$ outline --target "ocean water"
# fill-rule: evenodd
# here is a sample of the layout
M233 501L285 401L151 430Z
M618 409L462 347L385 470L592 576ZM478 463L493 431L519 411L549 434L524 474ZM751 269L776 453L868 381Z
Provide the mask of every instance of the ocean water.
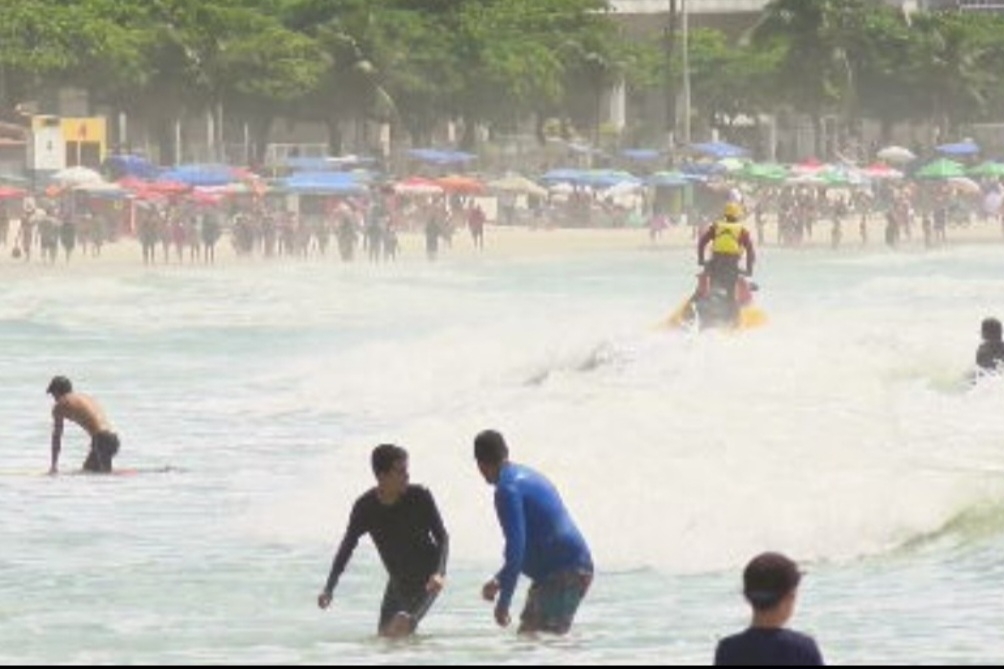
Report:
M1004 249L994 244L935 250L762 249L758 275L768 326L736 335L669 332L656 326L693 287L692 252L650 248L641 239L637 249L561 257L404 258L394 265L230 262L211 268L155 267L85 261L51 268L0 263L0 414L4 422L0 486L0 663L710 664L716 640L745 626L749 615L740 593L741 566L761 550L784 550L807 570L792 626L815 636L829 663L999 664L1004 650L1004 378L966 385L983 316L1004 313ZM487 487L472 462L472 436L489 426L506 434L514 459L539 469L555 481L593 548L598 578L567 638L528 640L495 626L479 587L501 564L502 540ZM386 440L410 450L412 481L431 487L452 537L448 587L411 641L389 643L374 636L384 577L375 549L364 538L326 612L315 605L354 499L373 484L368 452ZM118 467L174 469L122 477L46 476L51 404L43 389L56 372L101 400L123 440ZM80 466L88 445L80 429L66 429L62 469ZM517 614L528 584L523 579L513 606Z

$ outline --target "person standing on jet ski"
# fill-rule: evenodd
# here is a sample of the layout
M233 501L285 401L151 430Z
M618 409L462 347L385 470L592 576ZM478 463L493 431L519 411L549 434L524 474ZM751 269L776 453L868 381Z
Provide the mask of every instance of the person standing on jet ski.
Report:
M756 256L751 235L740 221L744 215L743 208L738 202L730 201L724 208L724 220L712 224L698 241L698 262L704 269L698 292L698 297L717 287L723 287L735 303L737 314L738 310L737 284L740 272L740 261L745 255L745 275L752 276ZM706 248L711 245L711 256L709 260L705 259Z

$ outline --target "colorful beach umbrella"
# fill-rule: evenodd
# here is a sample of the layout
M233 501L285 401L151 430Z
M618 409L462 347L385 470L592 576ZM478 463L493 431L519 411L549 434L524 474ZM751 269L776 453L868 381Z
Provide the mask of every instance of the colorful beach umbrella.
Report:
M917 171L914 175L917 179L936 180L941 180L966 176L964 167L959 163L946 158L942 158L926 165Z
M903 164L911 162L917 158L916 154L904 147L892 145L884 148L878 151L876 155L878 159L889 163L898 164Z
M969 176L984 177L1004 177L1004 163L989 161L970 169L966 172Z

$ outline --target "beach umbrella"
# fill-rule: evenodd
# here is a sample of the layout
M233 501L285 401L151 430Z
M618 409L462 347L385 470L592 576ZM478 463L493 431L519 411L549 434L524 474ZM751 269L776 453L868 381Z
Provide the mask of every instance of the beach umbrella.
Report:
M786 185L797 186L819 186L826 185L827 182L821 174L802 173L804 174L791 174L783 180Z
M477 155L464 152L451 150L441 150L428 148L410 149L408 154L422 162L438 165L455 165L467 163L476 159Z
M792 166L790 171L796 174L816 174L826 170L828 166L824 163L813 157Z
M964 167L959 163L946 158L942 158L926 165L916 172L914 176L919 179L934 180L942 180L957 177L965 177L965 172Z
M161 174L157 180L181 183L191 187L200 186L213 186L224 185L242 179L232 166L215 164L188 164L178 166Z
M498 192L519 194L540 196L542 197L547 195L547 190L531 180L519 174L511 174L502 178L492 181L487 184L488 188L494 191Z
M981 194L982 190L978 183L966 177L953 177L948 179L947 178L947 183L958 192L972 195Z
M103 176L98 172L90 168L82 166L75 166L58 171L51 176L51 181L56 184L63 187L71 187L91 183L102 183L105 181Z
M916 154L906 148L899 146L888 146L878 151L876 155L878 159L889 163L898 164L902 164L910 162L917 158Z
M6 200L19 199L26 196L26 191L16 188L4 186L0 186L0 201Z
M630 173L622 170L590 170L583 173L576 179L571 182L576 184L596 188L607 189L622 183L635 184L640 184L642 181Z
M867 177L859 170L844 166L830 166L818 174L828 186L860 186L867 183Z
M635 161L652 161L657 160L663 155L661 151L654 149L626 149L621 152L622 156Z
M413 177L406 180L396 183L393 187L394 192L401 195L442 195L444 191L443 187L433 181L417 177Z
M108 156L102 164L103 172L110 174L111 178L116 180L126 177L135 177L148 180L155 179L162 170L146 158L138 155L117 154Z
M733 157L740 157L748 155L749 151L742 147L723 142L710 142L706 143L691 144L690 147L695 152L711 156L719 159Z
M969 176L986 177L1000 177L1004 176L1004 164L996 162L989 161L966 171Z
M470 177L459 175L450 175L435 180L437 184L443 188L445 192L467 195L479 195L485 193L485 185L480 180Z
M936 147L936 151L945 155L960 156L971 156L980 153L980 147L969 138L961 142L945 144Z
M904 176L903 172L895 169L884 163L875 163L864 168L861 173L873 180L878 180L899 179Z
M741 179L776 183L785 180L789 174L788 169L782 165L775 163L750 163L735 175Z
M280 181L281 188L288 192L304 194L327 195L362 195L368 192L367 186L357 180L351 173L330 171L322 171L320 172L300 172Z
M624 181L616 184L600 192L599 195L602 198L616 198L621 196L634 194L644 186L644 184Z
M648 177L647 181L648 185L656 187L679 188L687 186L690 182L685 174L680 172L668 171L660 171Z
M719 159L716 164L726 171L731 173L740 171L744 168L748 161L735 157Z
M112 198L114 199L123 198L129 195L128 190L118 183L100 182L82 184L72 188L76 192L82 192L92 196Z
M552 169L540 177L540 180L549 183L571 183L581 178L585 174L585 170L566 168Z

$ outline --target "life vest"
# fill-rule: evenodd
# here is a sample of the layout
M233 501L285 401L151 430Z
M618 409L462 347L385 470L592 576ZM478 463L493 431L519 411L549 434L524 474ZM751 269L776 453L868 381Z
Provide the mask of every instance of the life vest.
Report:
M742 254L743 248L740 242L740 238L745 229L741 223L723 222L718 222L714 224L714 233L712 245L712 252L717 255L738 256Z

